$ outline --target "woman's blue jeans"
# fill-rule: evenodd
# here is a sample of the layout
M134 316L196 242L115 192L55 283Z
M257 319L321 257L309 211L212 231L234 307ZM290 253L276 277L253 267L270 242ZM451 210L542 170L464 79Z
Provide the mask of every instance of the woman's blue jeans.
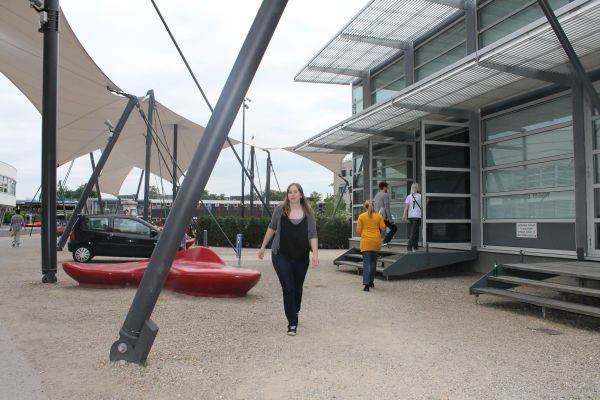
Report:
M289 326L296 326L298 323L298 313L301 309L301 305L303 289L303 285L309 264L309 258L298 260L291 259L282 254L272 254L272 262L280 282L282 288L284 308L285 313Z
M375 280L374 279L376 270L377 251L366 251L362 252L363 262L363 284L368 285Z

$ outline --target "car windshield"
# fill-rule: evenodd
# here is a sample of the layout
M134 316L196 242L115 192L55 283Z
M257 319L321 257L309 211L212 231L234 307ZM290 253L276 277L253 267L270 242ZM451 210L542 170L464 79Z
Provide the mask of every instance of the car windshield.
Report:
M82 230L99 231L106 231L108 228L109 222L107 217L87 217L84 221L82 225Z
M114 229L113 227L114 232L128 233L133 234L150 235L151 228L146 225L132 219L122 218L115 218L114 221Z

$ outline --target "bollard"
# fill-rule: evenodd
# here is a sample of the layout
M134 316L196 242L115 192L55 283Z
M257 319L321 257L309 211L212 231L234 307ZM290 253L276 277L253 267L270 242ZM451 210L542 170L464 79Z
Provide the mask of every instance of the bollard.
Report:
M203 230L203 245L204 247L208 247L208 241L207 230Z
M241 255L242 249L243 235L244 234L240 233L236 235L236 254L238 258L238 266L242 265L241 264Z

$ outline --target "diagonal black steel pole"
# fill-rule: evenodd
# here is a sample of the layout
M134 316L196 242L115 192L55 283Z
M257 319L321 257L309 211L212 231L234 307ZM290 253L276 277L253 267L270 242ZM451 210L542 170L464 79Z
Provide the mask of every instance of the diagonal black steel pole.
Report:
M138 104L138 100L135 96L127 95L129 99L128 103L108 142L106 147L103 152L87 183L68 223L57 245L57 250L62 250L77 219L77 217L81 212L106 162L124 126L134 107Z
M238 110L256 72L286 5L288 0L263 0L253 23L235 62L202 138L198 146L164 228L119 334L120 338L111 346L110 357L111 361L124 360L136 363L142 363L146 360L159 328L150 318L161 290L165 282L187 224L194 212L198 203L236 116Z
M144 191L143 214L143 220L149 221L152 217L150 212L149 216L149 210L150 206L149 201L150 172L151 160L152 133L154 106L154 90L150 90L146 93L149 97L148 106L148 122L146 138L145 169L144 167L145 174L144 177Z
M577 78L590 98L591 101L598 114L600 112L600 97L596 91L589 77L560 24L556 16L546 0L537 0L554 32L562 46L571 63L574 68Z
M101 214L104 214L104 210L99 184L99 179L98 181L97 179L95 184L97 193L98 202ZM95 163L93 152L89 152L92 169L93 170L96 168Z
M60 9L58 0L45 0L43 13L46 15L45 22L40 12L41 30L43 34L43 83L42 106L42 180L41 189L42 211L41 245L42 283L56 283L57 261L56 246L56 185L57 157L56 153L57 119L57 100L59 53L59 27Z

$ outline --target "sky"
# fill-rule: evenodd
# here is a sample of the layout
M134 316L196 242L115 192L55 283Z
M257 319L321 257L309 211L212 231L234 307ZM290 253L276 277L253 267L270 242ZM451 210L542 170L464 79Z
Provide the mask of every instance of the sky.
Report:
M245 140L254 137L257 146L280 147L296 145L351 116L351 88L346 85L334 85L294 82L293 78L328 41L366 4L366 0L289 1L247 94L251 100L246 111ZM141 96L153 88L157 100L179 114L203 126L207 126L210 112L149 0L103 0L100 7L90 7L90 2L78 0L61 0L60 4L66 18L87 52L108 77L124 91ZM155 0L206 95L214 107L261 2L257 0L222 0L218 2L201 1ZM41 115L15 86L0 73L0 160L17 168L17 199L31 199L41 184ZM291 182L299 182L307 194L315 191L325 196L332 193L333 173L311 161L282 150L275 150L271 155L275 176L271 178L271 189L282 190ZM241 190L241 169L231 150L224 149L205 188L212 194L240 195ZM89 157L85 156L76 161L65 185L73 189L87 181L91 172ZM135 169L122 186L121 194L135 193L140 171ZM266 170L266 153L257 150L258 174L264 186ZM231 138L242 140L242 114L240 110L230 133ZM58 168L57 180L64 180L69 164ZM153 177L150 184L161 185ZM166 194L170 193L170 185L165 185Z

